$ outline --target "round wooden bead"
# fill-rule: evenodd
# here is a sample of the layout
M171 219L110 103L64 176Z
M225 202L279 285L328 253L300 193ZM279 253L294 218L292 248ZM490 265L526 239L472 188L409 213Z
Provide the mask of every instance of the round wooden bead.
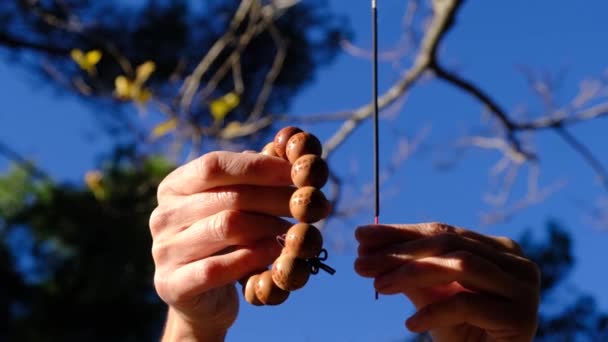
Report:
M267 270L258 276L258 280L255 284L255 294L258 299L265 305L278 305L284 302L289 296L289 292L284 290L280 288L273 282L271 270Z
M314 226L307 223L297 223L288 230L285 236L285 251L299 258L308 259L318 256L321 251L323 243L323 238L321 232Z
M286 155L288 160L293 163L300 157L306 154L312 154L320 156L322 153L322 146L319 140L313 135L309 133L304 132L300 132L291 136L288 141L285 150Z
M316 222L328 216L330 212L330 204L323 193L319 190L310 186L305 186L297 190L292 194L289 205L292 216L297 220L301 222L310 223Z
M259 299L256 294L255 289L256 285L259 280L259 275L256 274L249 277L243 286L243 295L246 301L251 304L256 306L260 306L264 305Z
M266 144L263 149L262 148L261 154L266 155L277 157L279 157L278 156L275 150L275 146L274 142L269 142L271 143Z
M309 267L305 260L301 259L289 254L282 254L275 261L272 268L272 278L275 284L280 288L286 291L293 291L302 288L308 280L310 275Z
M289 140L292 136L301 132L301 129L293 126L289 126L282 129L275 135L274 142L275 153L282 158L287 159L286 154L286 147Z
M321 157L313 154L307 154L298 158L293 164L291 170L291 177L293 182L297 187L312 186L320 189L324 186L328 179L329 171L327 164Z

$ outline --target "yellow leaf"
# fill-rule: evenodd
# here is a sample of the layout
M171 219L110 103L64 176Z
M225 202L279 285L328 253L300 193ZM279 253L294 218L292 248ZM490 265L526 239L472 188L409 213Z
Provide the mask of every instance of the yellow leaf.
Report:
M100 61L102 57L102 52L99 50L91 50L85 55L85 59L87 63L93 65L97 65Z
M142 87L143 85L155 70L155 63L151 61L148 61L137 67L135 80L130 79L123 75L119 76L115 79L115 95L122 100L132 100L140 104L144 104L152 98L152 94L150 90Z
M209 106L210 111L215 120L219 121L225 118L228 113L238 106L240 102L240 98L236 93L231 92L217 99L212 101Z
M72 59L78 64L80 65L81 61L83 61L84 57L84 56L83 52L79 49L72 49L70 54Z
M94 170L86 172L85 177L85 181L90 190L91 189L102 187L101 186L103 176L101 172L97 170Z
M96 73L96 66L100 61L103 55L100 50L91 50L85 54L79 49L73 49L70 54L72 59L78 64L80 68L84 70L88 73L92 75Z
M117 97L123 100L126 100L131 98L131 96L133 85L131 81L124 76L120 76L116 77L115 82L115 93Z
M177 128L177 119L173 118L156 125L152 131L151 136L154 138L158 138L163 136L167 134L171 131Z
M103 184L103 176L101 172L97 170L88 171L85 175L85 182L89 189L98 200L104 200L106 193Z
M154 62L150 61L148 61L144 63L137 67L135 83L142 85L146 80L147 81L151 75L155 70L156 67Z
M238 135L238 134L241 130L242 126L241 123L236 121L231 121L233 122L228 123L221 133L222 138L226 139L230 139Z

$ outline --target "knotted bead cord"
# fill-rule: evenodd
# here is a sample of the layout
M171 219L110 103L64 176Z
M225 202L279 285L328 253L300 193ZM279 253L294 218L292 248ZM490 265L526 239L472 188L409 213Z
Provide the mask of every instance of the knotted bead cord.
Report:
M336 270L322 262L328 259L328 254L327 250L323 248L316 257L312 258L305 259L310 268L310 273L315 275L318 274L320 269L321 269L330 274L330 275L334 275L336 272ZM277 241L281 247L285 247L285 233L276 237Z

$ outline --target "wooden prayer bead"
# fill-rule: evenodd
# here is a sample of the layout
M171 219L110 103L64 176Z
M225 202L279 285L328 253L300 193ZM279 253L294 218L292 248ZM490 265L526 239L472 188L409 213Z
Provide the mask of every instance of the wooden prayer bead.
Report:
M259 275L257 282L255 284L255 293L260 302L266 305L278 305L284 302L289 296L290 292L284 290L280 288L273 282L271 270L268 270Z
M305 223L297 223L288 230L285 236L285 253L289 253L297 257L305 259L313 258L319 255L321 251L323 243L323 238L321 233L315 226Z
M287 143L285 150L286 155L288 160L293 164L300 157L307 154L312 154L320 156L322 153L322 146L320 142L314 135L305 132L301 132L292 136Z
M293 182L297 187L312 186L319 189L323 187L327 181L329 173L329 170L326 162L319 156L312 154L307 154L298 158L292 166L291 173L291 177Z
M301 132L301 129L293 126L289 126L280 130L275 136L274 141L274 145L275 151L278 156L282 158L287 159L286 154L286 147L289 140L292 136Z
M301 288L305 285L309 278L310 274L308 265L304 259L301 259L289 254L283 254L275 260L272 269L272 278L275 284L280 288L286 291L293 291Z
M243 286L243 294L246 301L251 304L256 306L260 306L264 305L257 296L255 291L256 285L259 280L259 275L257 274L249 277Z
M305 186L297 190L292 194L289 205L292 216L300 222L311 223L316 222L328 216L330 212L330 204L323 193L319 190L310 186Z
M276 154L274 142L269 142L271 143L266 144L263 149L262 148L261 154L266 155L277 157L278 157L277 152Z

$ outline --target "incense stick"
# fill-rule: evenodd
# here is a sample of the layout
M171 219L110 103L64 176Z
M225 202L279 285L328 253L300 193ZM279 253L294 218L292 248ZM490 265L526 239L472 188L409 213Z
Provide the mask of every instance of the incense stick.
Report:
M377 18L377 4L376 0L371 0L372 12L372 31L373 69L372 73L373 81L372 80L373 86L373 127L374 132L373 135L373 145L374 151L373 151L374 196L374 223L379 224L380 205L379 192L379 130L378 126L379 122L378 115L379 110L378 105L378 51ZM375 295L375 299L378 300L378 293L376 290Z

